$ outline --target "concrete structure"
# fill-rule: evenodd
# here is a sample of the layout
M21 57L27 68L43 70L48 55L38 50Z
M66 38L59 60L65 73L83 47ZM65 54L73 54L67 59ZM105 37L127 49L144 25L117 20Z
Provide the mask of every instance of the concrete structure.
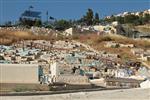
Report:
M38 72L38 65L34 64L0 64L0 83L39 83Z
M128 88L136 88L140 87L140 82L141 84L142 80L138 80L126 78L106 78L105 81L105 85L108 87L115 87Z
M113 27L114 26L118 26L119 22L118 24L118 21L115 21L111 23Z
M148 78L147 80L141 83L140 86L142 88L150 88L150 80Z
M105 27L105 26L100 25L97 25L93 26L94 30L99 31L103 31Z
M124 78L130 77L129 76L128 71L125 69L119 69L115 71L115 77Z
M51 76L53 77L57 77L59 74L59 67L57 62L52 62L50 66Z
M75 85L80 84L86 84L84 85L89 84L89 81L87 77L86 76L74 75L62 75L58 77L57 77L56 81L61 83L72 84L77 84Z
M93 29L97 31L101 31L99 32L104 31L106 33L111 34L111 33L115 34L116 32L116 30L113 26L109 25L104 26L102 25L95 25L97 26L93 26Z
M72 35L73 33L73 28L68 28L70 29L66 29L64 33L65 33L66 36Z

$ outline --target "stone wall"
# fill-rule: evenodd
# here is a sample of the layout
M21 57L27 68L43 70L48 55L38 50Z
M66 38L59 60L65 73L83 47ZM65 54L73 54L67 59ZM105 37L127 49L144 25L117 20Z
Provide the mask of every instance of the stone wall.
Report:
M39 83L38 74L38 65L34 64L0 64L0 83Z
M69 84L89 84L89 81L87 77L86 76L74 75L63 75L56 78L57 83L58 82L61 82Z

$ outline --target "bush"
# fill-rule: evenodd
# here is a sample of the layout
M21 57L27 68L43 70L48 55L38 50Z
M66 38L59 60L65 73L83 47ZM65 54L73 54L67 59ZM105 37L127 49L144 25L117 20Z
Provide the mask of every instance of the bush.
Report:
M113 39L111 37L107 36L106 36L102 38L102 41L113 41Z
M107 36L102 36L95 40L96 43L99 43L105 41L113 41L113 39L111 37Z
M72 39L75 40L79 39L79 35L74 35L73 34Z
M31 91L31 89L21 86L19 87L17 87L13 90L16 92L20 92Z
M115 48L119 48L121 46L118 44L116 44Z

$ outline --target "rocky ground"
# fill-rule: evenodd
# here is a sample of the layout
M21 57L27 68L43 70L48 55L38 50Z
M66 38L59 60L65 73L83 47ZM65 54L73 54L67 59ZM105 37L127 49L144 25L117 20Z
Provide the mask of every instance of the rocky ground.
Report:
M73 93L63 94L47 95L31 96L4 96L0 97L0 100L150 100L150 89L143 89L137 88L139 89L128 89L112 90L99 91L89 92L83 92Z

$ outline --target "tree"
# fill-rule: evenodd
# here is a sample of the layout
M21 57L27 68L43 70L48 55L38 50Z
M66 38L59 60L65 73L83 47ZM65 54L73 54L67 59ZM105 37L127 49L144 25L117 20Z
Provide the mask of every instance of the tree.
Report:
M116 19L114 15L111 15L110 21L112 22L117 20Z
M119 16L117 17L116 18L116 22L117 20L120 24L124 24L124 18L120 16Z
M111 22L110 18L106 18L105 17L104 22Z
M105 18L104 21L110 23L114 21L116 21L116 17L113 15L112 14L110 18Z
M127 23L131 23L136 24L138 19L139 19L139 17L135 15L130 14L124 17L124 22Z
M77 20L77 23L81 25L85 25L86 23L86 18L84 14L83 17L81 19Z
M82 19L85 24L86 22L86 25L92 25L93 23L93 13L92 9L88 9L88 12L87 10L85 17L84 15Z
M144 15L143 19L144 23L149 23L150 21L150 14L144 14Z
M69 21L65 20L61 19L63 20L55 21L54 25L55 24L54 26L56 27L54 28L60 31L62 31L72 26L72 25Z
M97 13L95 13L94 24L99 24L100 23L99 14Z
M11 21L7 21L6 23L5 21L5 26L11 26L12 24L12 22Z
M40 27L42 24L41 20L37 20L39 19L35 20L35 22L34 26Z

